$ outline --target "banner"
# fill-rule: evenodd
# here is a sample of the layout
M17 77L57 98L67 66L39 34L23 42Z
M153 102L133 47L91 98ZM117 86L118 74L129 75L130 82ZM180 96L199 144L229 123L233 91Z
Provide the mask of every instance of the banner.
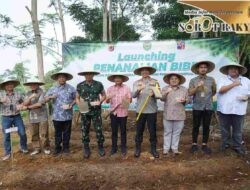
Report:
M76 74L84 69L89 69L98 71L102 74L95 76L95 80L102 81L106 91L109 86L114 85L107 80L107 76L113 73L120 73L129 76L129 81L125 83L132 89L133 83L141 77L134 75L133 71L139 67L148 65L157 69L157 71L152 77L158 80L162 88L167 85L163 81L163 77L166 73L175 72L184 75L186 78L186 82L184 86L188 87L189 81L196 75L191 72L191 66L198 61L210 60L216 64L215 70L209 74L217 79L222 76L219 70L220 67L231 62L238 62L239 46L239 41L237 37L233 37L229 38L204 39L190 40L143 41L130 42L104 43L63 43L63 54L66 70L75 76L70 82L74 87L85 78ZM162 110L163 106L162 102L159 101L159 109ZM130 107L132 110L135 106L134 100ZM108 108L110 105L103 105L104 108Z

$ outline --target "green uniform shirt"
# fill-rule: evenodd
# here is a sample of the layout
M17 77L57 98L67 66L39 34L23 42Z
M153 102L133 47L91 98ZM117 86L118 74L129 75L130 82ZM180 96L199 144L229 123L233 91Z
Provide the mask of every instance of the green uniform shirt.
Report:
M102 83L98 81L93 80L90 84L85 81L82 82L77 85L77 91L81 98L85 100L84 101L88 102L90 112L89 113L101 112L101 105L97 106L92 106L91 107L90 102L97 101L101 100L100 99L100 94L103 94L104 92L104 88Z

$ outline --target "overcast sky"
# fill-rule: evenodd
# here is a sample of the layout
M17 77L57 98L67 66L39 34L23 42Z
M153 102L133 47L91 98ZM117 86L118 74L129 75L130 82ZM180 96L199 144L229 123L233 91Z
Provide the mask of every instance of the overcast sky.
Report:
M0 74L2 74L5 69L12 69L16 63L21 62L21 61L25 62L25 66L30 69L30 72L36 76L37 71L36 62L36 51L34 45L28 49L21 51L17 49L9 47L0 48ZM0 0L1 5L0 8L0 13L9 16L13 20L15 25L25 24L30 23L31 19L29 14L25 8L25 6L31 6L31 0ZM65 18L66 32L67 36L67 40L74 36L83 36L83 33L76 24L70 17L71 16L66 15ZM54 12L53 8L48 8L49 0L38 0L38 14ZM55 63L55 59L50 56L44 56L44 62L45 72L46 72L53 68L52 63ZM53 37L54 35L53 31L51 26L47 26L44 31L47 37ZM59 36L59 40L62 41L61 31L60 28L60 24L57 27L57 32ZM145 40L151 39L151 35L146 35L142 38ZM14 31L4 29L4 33L8 32L8 34Z

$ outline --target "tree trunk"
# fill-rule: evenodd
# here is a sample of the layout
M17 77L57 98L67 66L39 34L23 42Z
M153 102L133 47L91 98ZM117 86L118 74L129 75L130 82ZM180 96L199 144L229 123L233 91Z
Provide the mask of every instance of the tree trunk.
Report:
M31 11L26 5L26 8L30 14L31 16L32 24L35 36L36 50L37 54L37 58L38 74L39 80L44 82L45 81L44 74L43 57L43 53L41 37L39 28L39 24L37 16L37 0L31 0Z
M112 0L109 0L109 41L112 42Z
M66 38L66 32L64 20L62 6L61 0L57 0L58 8L58 14L61 25L62 35L63 39L63 43L66 43L67 39ZM63 68L64 65L64 58L62 55L62 59L61 64ZM56 6L55 7L57 10Z
M59 11L59 17L61 25L63 39L63 43L65 43L67 41L66 36L66 32L64 20L62 8L61 0L57 0Z
M109 0L103 0L103 42L107 42L107 18L108 14L107 11L108 13L107 8L107 1Z

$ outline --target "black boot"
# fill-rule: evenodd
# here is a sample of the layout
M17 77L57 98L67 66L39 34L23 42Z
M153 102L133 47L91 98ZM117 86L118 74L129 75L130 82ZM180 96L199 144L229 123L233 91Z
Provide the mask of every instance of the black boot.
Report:
M89 144L84 144L84 158L88 159L90 156L91 152L90 151Z
M151 145L151 154L152 154L154 158L159 158L159 154L156 149L156 145Z
M105 150L103 146L103 144L99 144L98 147L98 152L101 157L105 156Z
M110 152L110 156L111 156L117 153L117 149L118 148L112 147Z
M136 158L140 157L141 149L141 144L138 144L137 142L135 151L134 156L134 157L138 157Z

